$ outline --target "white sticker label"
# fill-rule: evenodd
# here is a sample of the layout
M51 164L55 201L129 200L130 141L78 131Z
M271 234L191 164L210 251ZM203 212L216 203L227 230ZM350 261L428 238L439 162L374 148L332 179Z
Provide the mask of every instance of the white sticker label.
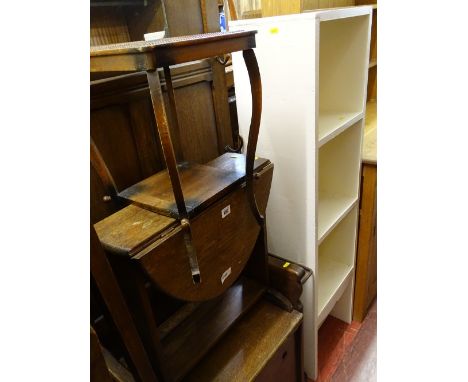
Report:
M222 274L221 279L221 283L224 284L224 282L231 273L231 267L230 267Z
M231 211L230 209L230 205L226 206L226 207L222 209L221 214L223 219L228 215L229 215Z

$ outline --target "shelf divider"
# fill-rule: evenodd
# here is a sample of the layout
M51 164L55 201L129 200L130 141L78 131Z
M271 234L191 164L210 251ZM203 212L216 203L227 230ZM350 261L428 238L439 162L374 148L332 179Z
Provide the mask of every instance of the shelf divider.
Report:
M328 235L348 214L358 202L358 198L356 197L342 196L340 197L319 198L318 209L318 244L319 246Z
M321 111L319 114L319 127L318 146L321 147L322 146L354 124L364 117L364 111L356 112L347 112L325 111Z

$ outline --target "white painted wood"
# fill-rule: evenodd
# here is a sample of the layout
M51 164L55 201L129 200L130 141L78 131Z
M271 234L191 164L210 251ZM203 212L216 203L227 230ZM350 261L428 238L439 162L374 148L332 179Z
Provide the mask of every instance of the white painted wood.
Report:
M353 304L354 289L355 273L355 269L353 269L349 277L350 281L343 290L340 298L336 303L330 313L330 315L335 317L349 324L352 320Z
M318 240L319 244L358 200L359 188L360 183L359 179L361 146L363 123L362 119L344 131L319 149L319 164L318 195L319 199L318 206Z
M318 219L319 223L318 228L318 244L320 244L335 227L349 212L354 206L358 204L358 198L346 196L337 196L333 197L328 194L319 194L318 213Z
M345 290L352 290L351 286L354 274L356 235L356 228L358 209L356 204L353 208L319 246L319 263L316 281L316 285L318 296L318 324L319 326L332 310L341 317L338 318L348 322L351 320L351 311L349 311L349 298L343 298ZM337 304L341 306L341 309L336 309Z
M363 118L363 112L343 112L325 111L321 111L319 115L319 120L318 124L319 132L319 147L320 147L335 137L357 121Z
M320 47L319 58L320 62L319 87L319 114L332 112L339 113L358 113L363 112L366 89L362 85L366 80L367 76L368 60L366 53L368 49L369 16L356 16L358 17L344 18L320 22Z
M320 326L323 321L331 311L338 300L341 296L345 288L349 283L353 267L343 263L334 260L325 256L319 256L319 261L317 277L318 301L318 325Z
M315 98L315 17L309 16L304 19L295 17L293 23L288 20L288 16L248 20L230 23L231 29L255 29L259 31L256 36L257 46L255 50L260 69L262 81L263 108L257 155L271 159L275 165L275 169L268 206L268 238L270 250L315 269L315 260L306 254L314 251L315 239L315 187L316 139L314 102ZM251 113L250 85L241 53L234 53L233 57L239 126L242 136L247 139ZM309 163L307 172L304 171L303 163ZM301 214L295 212L304 208L308 209ZM309 247L305 241L305 236L310 238ZM310 49L304 49L304 42L310 45ZM276 223L281 216L281 225ZM312 36L304 40L303 36ZM273 22L266 23L267 19Z
M269 252L308 266L314 271L315 282L306 282L301 300L304 306L304 364L308 376L315 380L317 376L317 332L321 323L330 312L346 319L353 302L349 292L353 287L355 248L354 244L358 204L360 160L370 39L371 7L356 7L258 19L250 19L230 22L230 30L257 30L257 47L255 51L259 63L263 90L263 108L257 155L271 159L275 167L267 213ZM233 53L233 61L240 135L247 139L251 113L250 85L241 53ZM342 253L330 255L334 251Z
M330 259L343 264L352 268L354 267L356 236L356 232L355 228L357 221L358 210L359 206L357 205L352 209L319 246L319 257L331 260Z

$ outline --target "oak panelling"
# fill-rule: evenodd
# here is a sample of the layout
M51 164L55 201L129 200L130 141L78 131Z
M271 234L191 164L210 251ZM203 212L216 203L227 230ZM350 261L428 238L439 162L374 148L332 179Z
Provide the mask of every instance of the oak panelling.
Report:
M165 1L165 7L168 30L168 37L181 36L186 35L203 33L202 13L200 6L200 0L185 0L183 1ZM209 32L220 31L219 22L219 18L217 0L205 0L206 5L207 27Z
M138 99L142 97L150 97L146 73L142 72L130 73L118 75L111 78L97 79L91 83L91 109L101 108L112 104L125 103L133 99ZM212 75L209 62L206 59L188 64L184 64L171 67L171 74L174 88L190 85L199 82L212 80ZM163 72L161 68L158 72L163 91L167 90Z
M118 73L112 73L113 79L95 81L91 87L91 135L107 162L109 152L120 168L118 175L110 168L117 184L134 183L128 179L144 179L154 168L154 174L165 166L161 152L159 141L155 136L154 116L150 104L146 73L128 74L115 78ZM218 126L214 124L215 119L214 106L222 108L222 84L211 88L214 78L209 62L205 60L183 68L171 68L176 96L182 135L182 141L188 146L185 152L186 159L206 162L224 152L224 147L219 147L217 136L227 136L229 141L231 130L229 117ZM166 35L171 36L200 33L202 29L201 15L199 0L186 0L182 1L166 1L166 12L169 22ZM162 9L158 7L161 0L150 0L147 7L124 8L127 21L129 37L124 40L101 40L94 45L143 39L142 33L165 29L161 26ZM112 200L106 203L101 199L105 194L100 180L91 168L91 219L93 223L99 221L122 207ZM150 288L150 295L155 299L160 322L174 311L180 302ZM207 25L210 32L219 30L216 0L206 0ZM224 71L224 67L217 63L212 71ZM139 300L135 300L135 305L150 310ZM134 152L130 164L126 163L128 154ZM152 333L145 332L142 339L152 338ZM193 141L193 134L199 139L199 147ZM221 121L224 113L218 111L217 115ZM161 75L163 90L165 90L163 75ZM185 111L188 107L192 108L192 113ZM226 95L225 107L228 108ZM142 14L147 11L152 14ZM142 317L136 317L137 322ZM164 310L162 315L161 305Z
M92 7L90 13L90 46L106 44L118 43L130 41L130 37L124 13L122 8L112 7Z
M91 87L91 134L110 170L119 191L165 168L160 142L156 135L155 122L146 77L143 72L143 76L132 74L94 82ZM208 64L205 60L194 65L174 68L174 83L181 134L181 144L185 159L199 163L205 163L215 158L224 151L224 147L219 147L211 86L211 75ZM110 206L101 199L105 195L101 182L93 182L92 189L93 218L103 218L115 210L116 206ZM186 71L195 68L194 74Z
M165 4L167 24L170 36L180 36L190 34L196 34L206 32L216 32L220 30L217 0L206 0L206 24L207 30L203 31L202 12L200 6L200 0L187 0L182 2L176 1L167 1ZM233 146L233 141L230 118L224 66L219 63L215 60L210 60L212 65L213 79L211 93L212 102L216 124L219 153L223 153L226 146ZM185 18L188 22L182 22ZM204 100L205 104L209 100Z
M220 149L224 151L227 146L233 147L234 137L234 133L231 127L231 115L229 106L228 95L227 77L225 71L225 66L219 63L216 59L211 60L213 76L212 89L213 98L218 138L218 145Z
M301 12L301 0L262 0L262 17L268 17L280 15L292 14L296 14Z
M118 190L122 190L134 184L143 178L138 158L138 154L134 140L128 110L118 105L94 111L91 115L91 135L113 177Z
M131 7L127 7L125 13L131 42L132 41L144 40L144 34L158 31L162 31L166 29L166 25L164 7L161 0L148 0L147 6Z
M214 113L214 107L211 94L211 85L207 82L202 82L188 87L184 87L176 89L177 108L181 132L181 144L185 159L189 161L200 163L205 163L215 158L224 150L218 146L216 124Z
M134 138L141 170L142 177L146 178L160 171L165 168L161 145L156 135L156 128L151 103L148 97L131 101L128 105L130 121Z
M262 0L262 7L261 12L263 17L291 14L295 14L310 10L329 8L353 6L355 5L355 0Z
M354 6L355 4L355 0L304 0L304 4L303 9L313 9L328 8L341 7ZM306 3L309 3L306 8Z

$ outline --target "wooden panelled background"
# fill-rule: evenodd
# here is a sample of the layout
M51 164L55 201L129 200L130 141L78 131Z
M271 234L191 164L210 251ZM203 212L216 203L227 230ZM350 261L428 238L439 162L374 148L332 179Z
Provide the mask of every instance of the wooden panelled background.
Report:
M352 6L356 5L356 1L354 0L303 0L303 8L304 10L308 10L326 8L341 7Z
M163 169L165 165L158 137L145 73L124 74L116 77L115 73L91 82L91 108L90 129L91 137L98 148L112 175L119 191ZM175 145L181 148L185 160L204 163L224 153L226 145L233 146L233 133L231 127L224 66L215 60L204 60L171 68L175 91L180 131L171 133ZM201 5L199 0L186 0L182 2L150 0L147 6L109 7L91 7L91 45L142 40L144 33L165 30L167 36L176 36L203 33ZM122 207L117 201L104 201L105 191L102 183L91 166L91 220L93 224ZM208 31L219 31L217 0L206 0ZM161 70L160 76L164 92L165 88L164 76Z
M251 17L252 14L257 17L261 14L262 17L299 13L309 10L328 8L352 6L357 5L357 0L234 0L237 12L239 18L246 18Z

